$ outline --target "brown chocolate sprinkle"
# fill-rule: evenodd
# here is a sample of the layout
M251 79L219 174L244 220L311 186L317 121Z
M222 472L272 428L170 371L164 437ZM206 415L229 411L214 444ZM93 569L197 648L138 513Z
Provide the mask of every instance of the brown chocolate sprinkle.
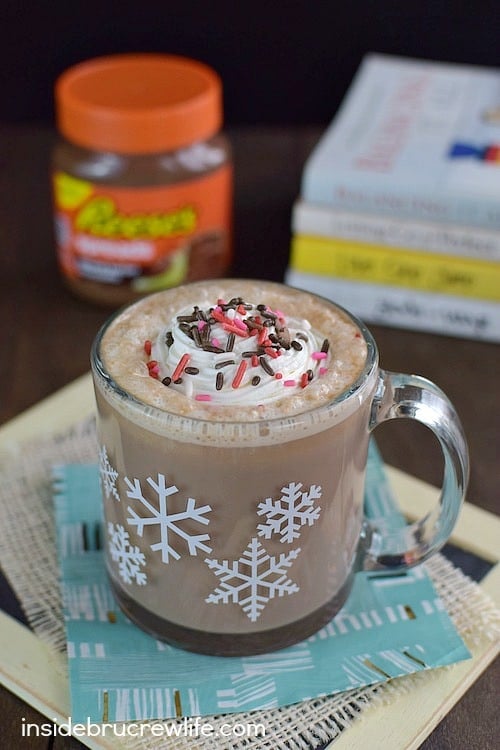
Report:
M229 335L227 339L226 348L225 352L232 352L234 347L235 339L235 334L233 333L229 333Z
M308 341L308 337L303 333L302 332L298 332L297 334L297 338L302 340L302 341L306 342Z
M312 370L313 369L309 369L305 372L307 372L307 374L309 382L313 379L314 375L314 374Z
M172 346L173 342L174 344L174 339L172 334L171 331L167 331L166 335L165 336L165 342L168 347Z
M291 339L289 329L286 327L281 327L276 329L277 331L278 340L281 345L285 350L289 350L291 346Z
M198 319L196 314L194 313L195 314L177 316L177 321L180 323L190 323L194 322Z
M255 386L259 384L261 380L260 376L257 376L257 375L252 378L251 383L254 387Z
M229 359L217 363L214 365L215 369L219 369L229 365L231 365L235 364L235 360L233 359Z
M297 351L301 351L303 348L301 344L296 340L292 340L291 345L292 348Z
M161 382L166 386L169 386L171 383L172 382L171 377L167 376L164 378L163 378Z
M273 369L268 362L262 355L259 359L260 364L266 373L272 376L274 376L275 373Z
M183 381L182 377L178 377L177 379L173 381L175 385L178 385L182 383Z
M215 346L211 344L204 344L203 346L203 350L206 351L214 353L223 353L226 351L225 350L219 347Z
M223 386L224 382L224 374L220 371L219 371L216 376L216 390L221 390Z
M192 329L192 336L196 345L201 348L202 346L202 340L200 332L197 326L193 326Z
M325 338L322 344L321 348L321 352L326 353L328 352L330 347L330 343L328 339L326 338Z
M199 368L192 366L188 366L184 368L184 372L187 374L194 375L199 374Z

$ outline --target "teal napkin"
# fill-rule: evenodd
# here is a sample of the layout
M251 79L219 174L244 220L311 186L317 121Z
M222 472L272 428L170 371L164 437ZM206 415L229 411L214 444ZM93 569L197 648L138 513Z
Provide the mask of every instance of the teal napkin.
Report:
M73 464L55 467L55 503L58 550L66 631L73 722L113 722L209 715L280 707L307 699L374 684L400 676L450 664L471 657L448 616L423 566L401 574L357 573L349 600L338 615L317 634L294 646L265 655L245 657L214 657L194 654L160 642L131 623L116 605L107 581L101 542L104 538L98 466ZM376 446L370 445L365 496L367 516L383 520L386 527L404 523L393 499Z

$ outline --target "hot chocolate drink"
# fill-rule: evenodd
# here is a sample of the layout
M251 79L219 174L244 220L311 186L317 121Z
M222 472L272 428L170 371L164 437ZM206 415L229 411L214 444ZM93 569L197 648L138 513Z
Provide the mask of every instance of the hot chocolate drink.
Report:
M128 616L153 634L190 649L218 654L257 653L296 642L325 625L348 597L362 523L362 505L371 403L377 380L376 351L369 333L336 305L310 294L268 282L221 280L188 285L147 297L115 316L98 335L93 353L99 432L101 473L106 522L108 568L115 595Z

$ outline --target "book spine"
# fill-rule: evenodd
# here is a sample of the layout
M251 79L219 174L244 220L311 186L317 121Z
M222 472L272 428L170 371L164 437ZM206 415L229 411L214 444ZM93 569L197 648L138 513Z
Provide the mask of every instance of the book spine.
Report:
M394 327L493 342L500 342L500 304L496 303L414 290L409 290L391 286L333 278L302 272L288 267L285 276L285 282L292 286L310 291L333 301L349 310L368 323L388 325Z
M293 269L312 274L389 285L485 300L500 301L500 263L420 251L412 249L389 247L339 238L329 238L301 235L293 235L292 242L290 264Z
M467 225L485 229L500 230L500 200L480 195L470 198L449 194L444 190L438 194L431 191L422 194L408 192L403 186L400 192L387 189L338 183L334 182L332 175L311 175L306 164L302 181L301 196L306 202L345 211L360 212L423 221L434 221L447 224Z
M296 234L348 239L394 247L403 247L420 250L466 257L474 257L496 262L500 262L500 232L483 230L471 227L440 224L436 222L422 222L398 219L388 216L382 217L364 213L341 211L321 207L298 200L294 205L292 215L292 230Z

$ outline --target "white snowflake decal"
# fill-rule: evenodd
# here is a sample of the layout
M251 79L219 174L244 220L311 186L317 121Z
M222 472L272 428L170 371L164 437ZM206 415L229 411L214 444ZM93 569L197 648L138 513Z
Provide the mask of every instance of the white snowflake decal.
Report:
M320 486L312 485L307 492L302 490L302 483L292 482L281 489L282 497L275 501L271 498L267 498L259 504L257 514L267 516L266 523L258 525L258 534L269 540L273 534L280 534L282 543L290 543L299 537L301 527L307 524L311 527L319 516L321 508L314 505L314 501L320 498L322 491Z
M197 508L195 499L188 498L186 510L175 513L169 513L167 505L167 498L179 491L175 485L167 486L165 476L159 472L156 483L151 477L147 477L148 484L152 487L158 498L158 509L143 494L140 481L135 478L132 483L128 478L124 478L128 487L127 496L131 499L139 500L150 515L146 517L140 517L132 507L128 507L130 516L127 520L128 524L137 528L137 533L142 537L145 526L158 526L160 533L160 541L151 545L153 551L161 550L162 560L167 565L170 561L170 556L177 560L182 556L170 544L170 534L174 534L178 537L184 539L187 544L189 554L195 556L200 549L206 552L211 552L211 548L204 543L210 539L209 534L190 534L181 527L178 523L184 520L190 520L206 525L210 522L206 515L211 510L211 506L207 505Z
M106 446L102 445L99 450L99 465L101 484L106 498L114 497L118 502L120 499L116 486L116 481L118 477L118 473L111 465L108 458Z
M276 596L289 595L299 591L298 585L287 577L286 571L300 552L300 548L280 554L278 558L269 555L258 539L253 537L241 557L236 561L230 563L226 560L220 561L207 558L205 562L221 580L220 585L207 597L206 602L215 604L238 603L252 622L256 621L267 603Z
M140 550L138 546L131 545L129 541L129 535L122 525L108 522L109 546L109 550L113 561L118 562L118 568L120 577L127 583L131 583L135 581L138 585L145 585L147 582L147 575L139 569L146 564L145 556Z

